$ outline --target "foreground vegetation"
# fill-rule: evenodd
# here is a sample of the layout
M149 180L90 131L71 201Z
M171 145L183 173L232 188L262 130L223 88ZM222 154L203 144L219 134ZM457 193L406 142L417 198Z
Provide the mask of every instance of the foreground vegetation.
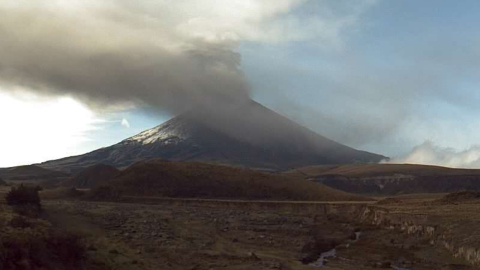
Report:
M6 194L5 199L6 205L0 205L0 269L4 270L49 269L83 269L85 260L85 245L81 236L54 228L50 222L42 217L42 211L40 199L38 192L40 188L22 186L14 187Z

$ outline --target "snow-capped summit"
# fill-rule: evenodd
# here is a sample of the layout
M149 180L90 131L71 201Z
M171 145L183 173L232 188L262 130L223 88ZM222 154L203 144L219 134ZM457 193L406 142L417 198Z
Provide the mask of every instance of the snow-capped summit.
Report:
M379 155L357 150L328 139L284 117L256 102L252 101L232 108L217 108L210 110L193 110L180 115L158 126L126 139L117 144L82 155L42 163L42 167L68 171L77 171L100 162L118 167L126 167L138 161L153 158L163 158L169 160L185 160L217 163L275 170L282 170L294 167L321 164L344 164L358 162L378 162L386 157Z

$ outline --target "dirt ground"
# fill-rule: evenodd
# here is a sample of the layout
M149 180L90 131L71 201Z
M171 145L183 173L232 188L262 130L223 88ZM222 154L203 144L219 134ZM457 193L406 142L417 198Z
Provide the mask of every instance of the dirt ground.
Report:
M69 201L46 201L44 204L49 214L49 218L54 225L83 233L89 237L89 254L98 261L104 261L107 266L114 269L219 269L314 269L315 267L302 263L308 255L318 258L321 253L336 247L336 256L325 260L324 269L343 269L347 270L368 269L429 269L433 270L446 269L475 269L468 267L461 259L456 259L445 249L434 246L426 239L410 236L398 231L385 229L359 224L352 220L321 214L294 212L280 208L267 210L256 207L244 208L227 207L223 205L177 205L169 203L146 204ZM355 240L355 231L360 232L359 240Z
M97 269L147 269L200 270L315 269L310 263L318 259L322 253L335 248L335 257L326 258L322 268L328 270L356 270L391 269L432 270L477 269L470 266L461 258L454 258L452 252L434 243L429 239L399 231L360 223L353 218L309 211L298 211L304 204L307 209L308 203L272 203L252 202L239 205L219 202L177 203L167 200L146 200L141 203L124 203L59 200L44 200L45 218L56 227L78 233L86 236L89 257L97 264ZM397 196L391 203L378 205L394 214L427 215L430 223L440 225L443 231L465 245L480 246L479 212L479 202L466 202L459 204L440 204L435 201L445 194ZM0 188L0 193L5 193L8 189ZM360 236L357 240L355 232Z

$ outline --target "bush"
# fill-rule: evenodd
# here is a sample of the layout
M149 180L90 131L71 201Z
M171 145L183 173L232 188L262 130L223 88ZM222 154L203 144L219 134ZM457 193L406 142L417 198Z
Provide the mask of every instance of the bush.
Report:
M23 184L17 188L13 187L12 188L7 194L6 197L7 204L12 206L19 205L31 204L40 206L40 198L38 192L39 191L38 187L33 188L25 186Z
M13 187L7 194L5 198L8 205L13 206L16 211L23 215L34 214L41 210L41 205L37 187L27 187L22 185L17 188Z
M21 216L16 216L18 217L14 217L9 223L10 226L16 228L22 228L22 229L26 228L31 227L31 224L25 217Z
M17 205L12 207L13 211L19 215L25 216L31 218L37 218L40 216L41 212L41 208L39 208L39 206L32 204L27 204L23 205Z
M86 257L86 250L84 242L81 236L69 233L50 232L47 236L6 236L0 240L0 269L10 269L14 270L33 269L84 269L84 264Z

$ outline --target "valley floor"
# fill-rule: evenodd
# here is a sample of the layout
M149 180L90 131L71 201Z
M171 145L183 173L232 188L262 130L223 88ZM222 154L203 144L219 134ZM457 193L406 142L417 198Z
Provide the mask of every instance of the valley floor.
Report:
M159 198L129 198L129 203L99 202L68 200L43 200L45 212L43 217L54 228L85 236L90 269L106 270L117 269L229 270L262 269L316 269L312 266L304 263L317 261L321 254L335 248L335 257L325 258L323 269L330 270L393 269L432 270L477 269L480 261L480 215L478 211L480 204L476 201L439 203L437 199L444 195L426 195L398 196L387 203L372 204L363 202L312 203L304 202L265 202L163 199ZM0 201L0 215L4 222L0 229L0 238L12 231L7 224L13 213ZM362 214L367 208L372 209L368 217ZM355 232L359 232L357 241Z
M408 235L404 232L363 224L348 218L348 213L327 214L308 209L318 209L305 202L303 211L297 206L292 208L289 203L266 206L259 202L236 205L221 203L177 203L167 202L151 204L67 201L46 201L45 206L54 225L85 234L89 237L89 256L98 261L104 261L106 269L225 269L316 269L300 261L313 254L317 260L321 252L328 251L330 246L336 246L336 257L326 259L324 269L417 269L474 269L466 265L464 260L454 258L451 252L445 248L432 244L430 239L416 235ZM414 212L422 211L413 204L402 209ZM356 230L361 232L360 237L356 242L352 236ZM395 211L400 211L398 206L386 206Z

